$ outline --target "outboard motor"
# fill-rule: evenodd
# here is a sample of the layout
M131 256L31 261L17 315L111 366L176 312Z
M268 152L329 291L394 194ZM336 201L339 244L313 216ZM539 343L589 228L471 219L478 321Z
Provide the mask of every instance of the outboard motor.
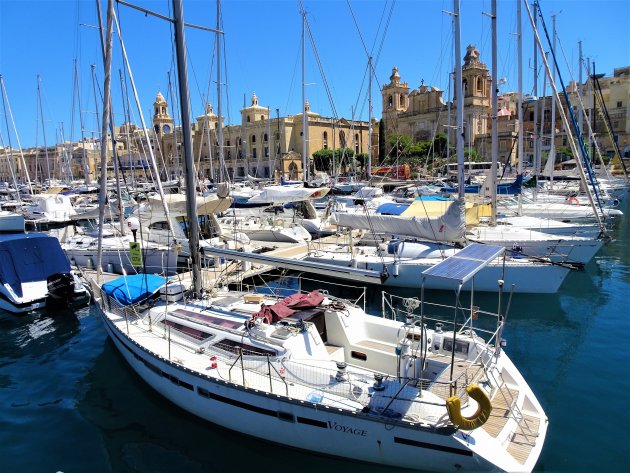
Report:
M68 273L57 273L49 276L47 280L48 295L47 304L62 304L73 300L74 292L74 278L72 274Z

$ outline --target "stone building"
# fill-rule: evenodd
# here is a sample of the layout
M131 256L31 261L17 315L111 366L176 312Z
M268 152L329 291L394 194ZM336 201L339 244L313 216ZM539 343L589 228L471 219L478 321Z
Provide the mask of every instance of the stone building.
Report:
M281 117L277 108L274 116L271 109L260 105L256 93L251 96L251 104L241 110L241 125L228 125L223 128L224 171L231 178L244 178L248 175L256 177L267 178L277 177L283 175L288 179L303 179L302 156L303 137L302 133L303 113ZM307 150L313 173L312 153L319 150L346 147L350 148L357 154L368 153L368 123L364 121L355 121L325 117L310 110L310 104L306 102L308 133ZM199 172L202 177L219 177L218 148L217 131L219 120L210 103L205 114L197 117L193 130L193 150L195 158L199 163ZM378 132L373 135L373 154L378 151Z
M382 87L383 120L386 135L404 133L416 140L429 140L437 133L448 133L451 144L455 144L455 132L454 128L456 121L455 105L456 95L451 104L451 115L449 120L448 105L443 95L443 91L436 87L422 84L410 92L408 82L402 82L398 69L394 67L389 83ZM479 52L474 45L469 45L465 54L462 75L464 102L464 130L466 146L476 147L479 137L488 134L490 119L489 115L491 90L490 85L491 80L488 68L479 59Z

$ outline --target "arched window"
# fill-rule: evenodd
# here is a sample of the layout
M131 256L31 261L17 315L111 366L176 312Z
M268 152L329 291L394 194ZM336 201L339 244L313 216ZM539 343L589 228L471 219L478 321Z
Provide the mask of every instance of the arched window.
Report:
M263 115L261 115L260 118L263 122L265 120L265 116Z
M477 92L483 92L483 83L481 77L478 77L477 79L477 83L476 88Z
M390 94L388 97L388 108L392 108L393 106L393 98Z
M230 140L227 140L226 145L227 147L231 146L231 144Z
M405 106L406 96L403 94L401 94L400 97L400 107L404 107Z
M322 143L323 149L328 149L328 135L327 131L324 131L322 137Z
M246 121L249 123L250 121L250 117L248 114Z
M464 96L467 96L468 94L467 81L465 78L462 82L463 92L464 92Z
M162 107L161 109L161 113L164 114L165 114L165 107Z
M251 135L250 142L251 143L253 144L256 143L256 139L255 135Z
M263 141L266 142L268 141L268 137L267 133L264 133L263 137Z

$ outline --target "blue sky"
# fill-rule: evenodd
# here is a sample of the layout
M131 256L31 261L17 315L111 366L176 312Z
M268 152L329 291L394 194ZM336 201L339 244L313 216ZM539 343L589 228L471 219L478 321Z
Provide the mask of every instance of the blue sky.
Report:
M24 147L43 143L41 125L37 118L37 74L41 75L47 143L59 136L62 122L66 139L80 137L78 108L75 102L75 126L71 128L74 58L79 68L81 101L86 136L100 129L96 117L90 65L95 63L99 83L102 88L102 61L97 30L82 25L97 25L95 1L90 0L0 1L0 65L21 142ZM255 91L261 105L279 109L282 116L301 112L300 14L297 0L266 1L226 0L221 4L225 39L224 78L228 89L223 91L224 115L228 124L240 124L239 110ZM381 118L381 98L378 85L388 83L393 65L398 67L403 80L415 89L422 82L448 90L448 74L453 66L451 19L444 11L452 11L452 0L402 1L386 1L353 0L349 1L362 36L376 63L373 89L374 117ZM566 82L577 75L578 41L583 40L583 53L596 62L597 71L611 75L614 68L630 65L630 0L541 1L541 8L550 29L552 14L557 14L558 52L561 70ZM357 118L367 119L367 56L347 2L339 0L304 0L309 22L337 114L349 118L354 106ZM150 122L150 109L158 90L172 103L167 74L174 80L172 29L168 23L120 5L121 28L146 120ZM216 104L214 34L187 28L189 79L193 116L200 115L208 89L210 102ZM502 91L517 90L516 21L516 0L498 0L499 76L508 79ZM461 13L463 54L467 44L475 44L481 52L481 60L491 66L490 19L482 14L491 10L490 0L463 0ZM307 96L313 111L330 117L333 113L311 45L307 43ZM211 0L183 1L186 22L212 27L216 25L216 3ZM527 13L523 7L524 93L531 93L533 41ZM119 43L114 39L113 87L116 124L123 122L119 72L123 68ZM137 0L133 3L169 16L171 0ZM8 137L3 115L0 132L6 146ZM382 35L390 10L391 15L384 41ZM134 109L132 122L139 123L138 112ZM12 145L16 145L15 135L11 133Z

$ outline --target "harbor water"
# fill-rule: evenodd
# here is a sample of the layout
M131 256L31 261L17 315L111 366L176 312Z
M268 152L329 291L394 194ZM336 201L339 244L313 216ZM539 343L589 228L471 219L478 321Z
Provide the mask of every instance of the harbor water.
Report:
M296 451L231 432L198 419L164 400L133 374L108 338L94 306L73 312L59 311L18 317L0 312L0 472L204 472L279 471L321 472L325 471L364 472L398 471L377 466L354 463ZM550 419L548 434L536 471L557 472L629 471L630 455L624 439L625 427L630 424L630 413L625 405L630 388L630 267L630 208L626 202L622 209L626 215L612 234L616 241L607 245L583 271L572 272L556 295L513 295L504 336L508 343L506 350L536 394ZM371 291L367 307L375 314L380 308L380 291ZM482 297L477 302L496 304L496 298ZM431 470L431 465L418 465L418 469ZM420 295L407 290L403 295Z

